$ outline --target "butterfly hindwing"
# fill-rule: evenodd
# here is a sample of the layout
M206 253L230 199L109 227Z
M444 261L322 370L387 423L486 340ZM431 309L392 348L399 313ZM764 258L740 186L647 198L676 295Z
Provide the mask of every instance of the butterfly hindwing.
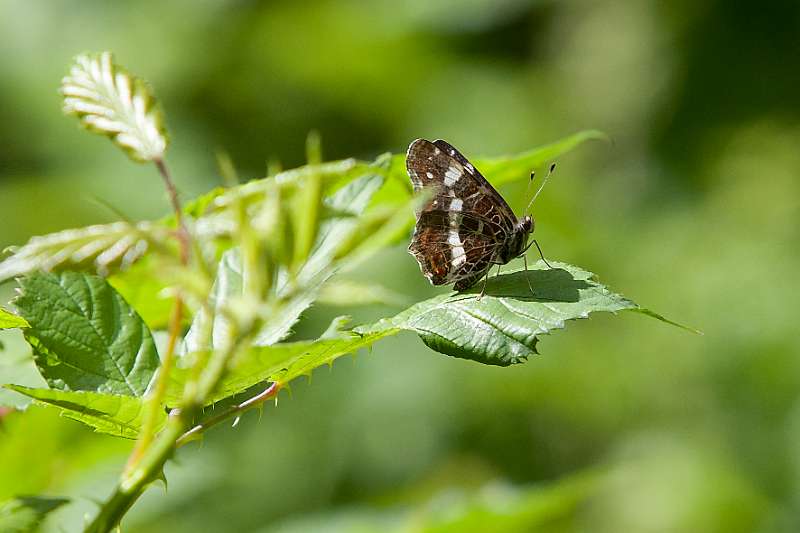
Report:
M499 241L500 228L485 228L481 231L474 231L484 223L467 214L459 215L457 219L451 211L432 209L420 213L413 238L409 249L418 261L423 272L434 285L448 284L476 276L480 278L490 266Z
M467 288L476 282L495 261L498 252L512 234L517 221L513 212L500 195L461 153L443 140L429 141L420 138L410 145L407 158L407 167L415 192L428 189L433 191L432 197L419 211L413 238L409 250L417 259L424 274L436 285L454 283L457 290Z

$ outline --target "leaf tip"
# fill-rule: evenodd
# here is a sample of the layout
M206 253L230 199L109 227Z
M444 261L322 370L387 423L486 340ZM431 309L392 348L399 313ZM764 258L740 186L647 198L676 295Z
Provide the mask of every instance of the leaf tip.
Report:
M107 136L133 160L139 162L155 161L163 158L168 142L163 115L151 88L144 80L132 75L115 63L111 52L105 51L98 53L83 53L74 58L68 74L61 81L62 109L65 114L76 116L86 129Z

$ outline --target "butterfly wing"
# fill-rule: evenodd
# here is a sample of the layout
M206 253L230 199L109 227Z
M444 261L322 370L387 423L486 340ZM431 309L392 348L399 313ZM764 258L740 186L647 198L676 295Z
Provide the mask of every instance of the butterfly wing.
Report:
M420 212L409 250L416 258L424 275L435 285L454 283L457 290L461 290L472 285L482 277L490 266L503 236L492 233L498 229L486 227L481 231L474 231L484 223L477 218L462 214L454 224L452 212L434 209Z
M460 152L443 140L432 142L419 138L410 145L407 157L407 169L415 191L432 190L432 198L417 212L417 222L409 250L416 258L424 275L435 285L456 283L455 288L461 290L474 284L492 264L499 250L514 232L516 217L503 198Z

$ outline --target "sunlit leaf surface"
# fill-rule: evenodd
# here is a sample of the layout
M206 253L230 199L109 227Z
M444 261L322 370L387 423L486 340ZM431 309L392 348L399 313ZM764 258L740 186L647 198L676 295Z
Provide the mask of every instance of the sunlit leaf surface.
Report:
M22 278L20 293L15 303L21 315L31 326L25 330L26 339L31 345L37 366L42 375L51 387L64 390L78 390L142 396L159 364L159 359L151 333L139 316L106 281L99 277L80 273L66 272L61 274L38 273Z
M28 323L21 317L9 312L4 309L0 308L0 329L4 329L21 328L28 327Z
M167 145L167 139L163 115L156 102L151 90L143 80L131 75L115 63L110 51L97 54L85 54L77 56L68 76L62 80L61 92L64 97L63 106L65 113L76 115L87 129L107 136L133 159L137 161L153 161L163 158Z
M564 327L567 321L587 317L594 312L615 312L623 310L641 311L661 320L666 320L654 313L642 309L631 301L611 291L595 280L594 275L577 267L562 263L553 263L554 268L550 269L540 262L528 271L516 271L489 278L484 296L478 299L482 283L465 292L444 294L419 303L392 318L383 320L374 325L356 329L365 334L387 329L398 328L415 331L430 348L445 354L489 364L504 366L522 362L535 353L539 336Z

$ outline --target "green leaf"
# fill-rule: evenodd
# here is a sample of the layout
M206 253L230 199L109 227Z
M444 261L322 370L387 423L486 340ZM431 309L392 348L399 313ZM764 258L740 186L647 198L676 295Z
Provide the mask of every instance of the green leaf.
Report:
M512 181L529 177L531 171L536 168L552 162L557 158L573 150L583 143L590 140L609 140L605 134L596 130L584 130L552 143L524 152L511 155L495 157L468 157L485 178L496 187ZM402 202L412 194L412 189L406 169L406 154L396 154L390 157L387 174L390 178L380 192L376 194L373 203L374 205L395 204Z
M366 334L398 328L415 331L430 348L444 354L488 364L504 366L524 362L528 357L537 353L536 346L539 336L564 327L567 321L587 317L593 312L631 310L642 312L667 322L664 318L641 308L630 300L612 292L596 281L593 274L577 267L561 263L553 263L554 269L547 269L541 261L526 273L535 292L531 294L525 270L506 273L489 279L484 297L477 299L482 283L466 292L444 294L419 303L392 318L382 320L371 326L357 328L358 332Z
M7 533L27 533L35 531L47 514L68 502L68 499L58 498L48 498L33 496L20 496L0 503L0 531Z
M528 272L535 294L530 294L525 271L509 272L489 280L486 293L480 301L476 299L479 286L468 292L444 294L417 304L392 318L348 331L341 331L342 320L335 321L336 327L317 340L251 347L238 354L231 369L209 402L224 399L265 381L272 381L284 384L302 375L310 375L314 369L343 355L371 345L378 340L404 330L415 331L429 347L442 353L483 363L503 366L523 362L536 352L538 337L555 329L564 327L567 321L587 317L594 312L637 311L673 324L662 317L640 307L597 282L591 273L570 265L555 262L552 270L540 263ZM188 369L177 369L171 378L169 397L173 400L179 398Z
M136 310L151 330L163 330L167 329L175 301L174 294L168 291L168 280L158 274L160 262L154 261L154 256L146 256L123 272L117 273L109 277L108 281L130 306Z
M163 115L149 86L141 79L132 75L115 63L110 51L97 54L83 54L76 57L68 75L62 81L63 109L65 113L77 116L82 124L91 131L107 136L134 160L141 162L163 159L167 144Z
M252 346L246 349L236 357L231 368L211 397L206 400L208 404L230 397L262 382L269 381L285 384L301 375L310 375L315 368L325 364L330 364L339 357L369 346L381 338L394 334L399 330L385 329L371 334L362 335L350 332L339 332L339 336L333 336L329 333L319 340L277 344L269 346ZM168 402L175 402L180 399L190 368L178 368L173 371L169 382ZM191 353L186 360L193 360Z
M532 170L552 162L558 157L574 149L588 140L605 140L609 138L603 133L596 130L582 131L560 140L516 155L491 158L475 158L472 162L480 171L495 187L519 179L528 178Z
M0 329L26 328L30 326L25 319L14 314L4 309L0 308Z
M304 347L299 343L291 343L297 345L292 356L284 360L283 367L278 369L276 364L272 366L274 370L265 380L285 384L301 376L310 376L313 370L323 365L330 365L339 357L355 352L362 348L367 348L382 338L396 334L400 330L387 329L382 331L366 334L350 332L342 332L340 337L333 339L322 339L309 343ZM330 336L330 330L325 335ZM277 345L281 347L288 345Z
M308 257L316 241L316 234L319 228L323 195L323 189L322 176L318 173L312 173L297 183L297 190L294 196L291 214L291 221L294 239L292 266L293 273L299 268ZM310 132L306 141L307 160L310 165L317 166L322 160L320 135L316 132Z
M393 243L406 238L409 234L414 225L414 213L416 208L421 207L428 195L421 194L397 206L379 206L368 211L358 219L356 224L349 233L341 239L335 258L339 261L339 268L343 271L348 271L363 263L372 256Z
M358 226L358 219L351 216L343 216L327 219L322 222L317 233L317 241L311 254L297 275L297 282L303 289L294 294L284 306L280 317L267 323L254 341L255 345L266 346L278 342L288 335L292 326L296 323L303 311L309 307L318 296L318 292L323 285L335 272L334 258L342 240ZM380 187L384 179L374 168L370 167L370 172L348 183L331 195L324 199L324 205L335 212L346 211L354 215L360 215L365 210L373 195ZM288 291L288 286L284 285L279 291L279 295Z
M33 237L24 245L18 248L10 248L13 254L0 263L0 282L38 270L50 271L68 269L92 269L104 275L113 270L124 269L144 254L152 241L166 239L168 230L154 223L142 222L135 224L124 222L118 222L110 224L89 226L77 229L71 229L47 235Z
M224 253L218 264L216 278L209 297L208 306L210 313L204 308L200 309L196 315L189 330L185 336L183 352L188 353L204 350L209 348L222 346L232 333L232 326L229 318L225 313L225 307L231 304L232 300L243 297L242 267L240 254L238 249L231 249ZM205 338L209 332L212 338Z
M189 202L194 206L193 211L199 217L195 225L194 232L200 238L209 238L230 234L231 227L235 227L239 206L244 206L250 216L260 211L267 196L275 193L275 185L287 186L297 186L315 176L322 180L325 193L330 196L357 178L376 174L382 170L375 165L350 159L307 165L281 172L272 178L254 180L239 186L229 188L215 194L212 197ZM322 216L327 207L323 205Z
M364 213L374 194L380 189L384 182L383 175L374 171L370 174L366 175L352 181L324 200L324 205L333 212L346 213L350 215L335 217L324 221L320 227L316 246L306 263L298 274L298 278L303 284L323 274L330 274L330 267L336 255L341 249L343 241L359 228L360 223L358 216Z
M6 388L32 398L37 405L58 409L63 416L79 421L93 428L97 432L119 437L133 439L137 438L142 422L144 410L144 399L139 397L83 391L67 391L51 389L33 388L16 385L5 385ZM166 412L159 410L160 417L157 423L159 429L166 421Z
M36 273L20 279L21 292L15 301L19 313L31 326L24 331L26 339L32 347L35 361L40 372L51 387L64 390L79 390L142 396L159 364L159 358L150 332L140 317L108 283L100 277L81 273L65 272L60 274Z
M333 213L343 213L323 220L316 236L316 243L310 255L296 276L295 287L291 285L288 273L282 272L278 280L278 295L285 298L280 311L267 321L255 337L254 344L261 346L271 345L285 338L302 313L313 303L321 286L335 272L331 265L342 241L358 227L359 222L356 216L366 208L372 196L381 186L383 178L374 167L359 167L360 177L351 181L324 199L325 206ZM202 332L212 328L212 347L219 347L230 331L229 319L221 315L235 300L243 298L242 265L239 249L225 251L220 261L209 306L213 311L213 318L203 309L198 313L185 339L184 353L196 352L207 348L206 342L201 338ZM354 170L351 163L338 169L345 175ZM303 173L295 173L293 179L303 181L310 175ZM286 171L282 183L290 183L289 178L291 171Z

